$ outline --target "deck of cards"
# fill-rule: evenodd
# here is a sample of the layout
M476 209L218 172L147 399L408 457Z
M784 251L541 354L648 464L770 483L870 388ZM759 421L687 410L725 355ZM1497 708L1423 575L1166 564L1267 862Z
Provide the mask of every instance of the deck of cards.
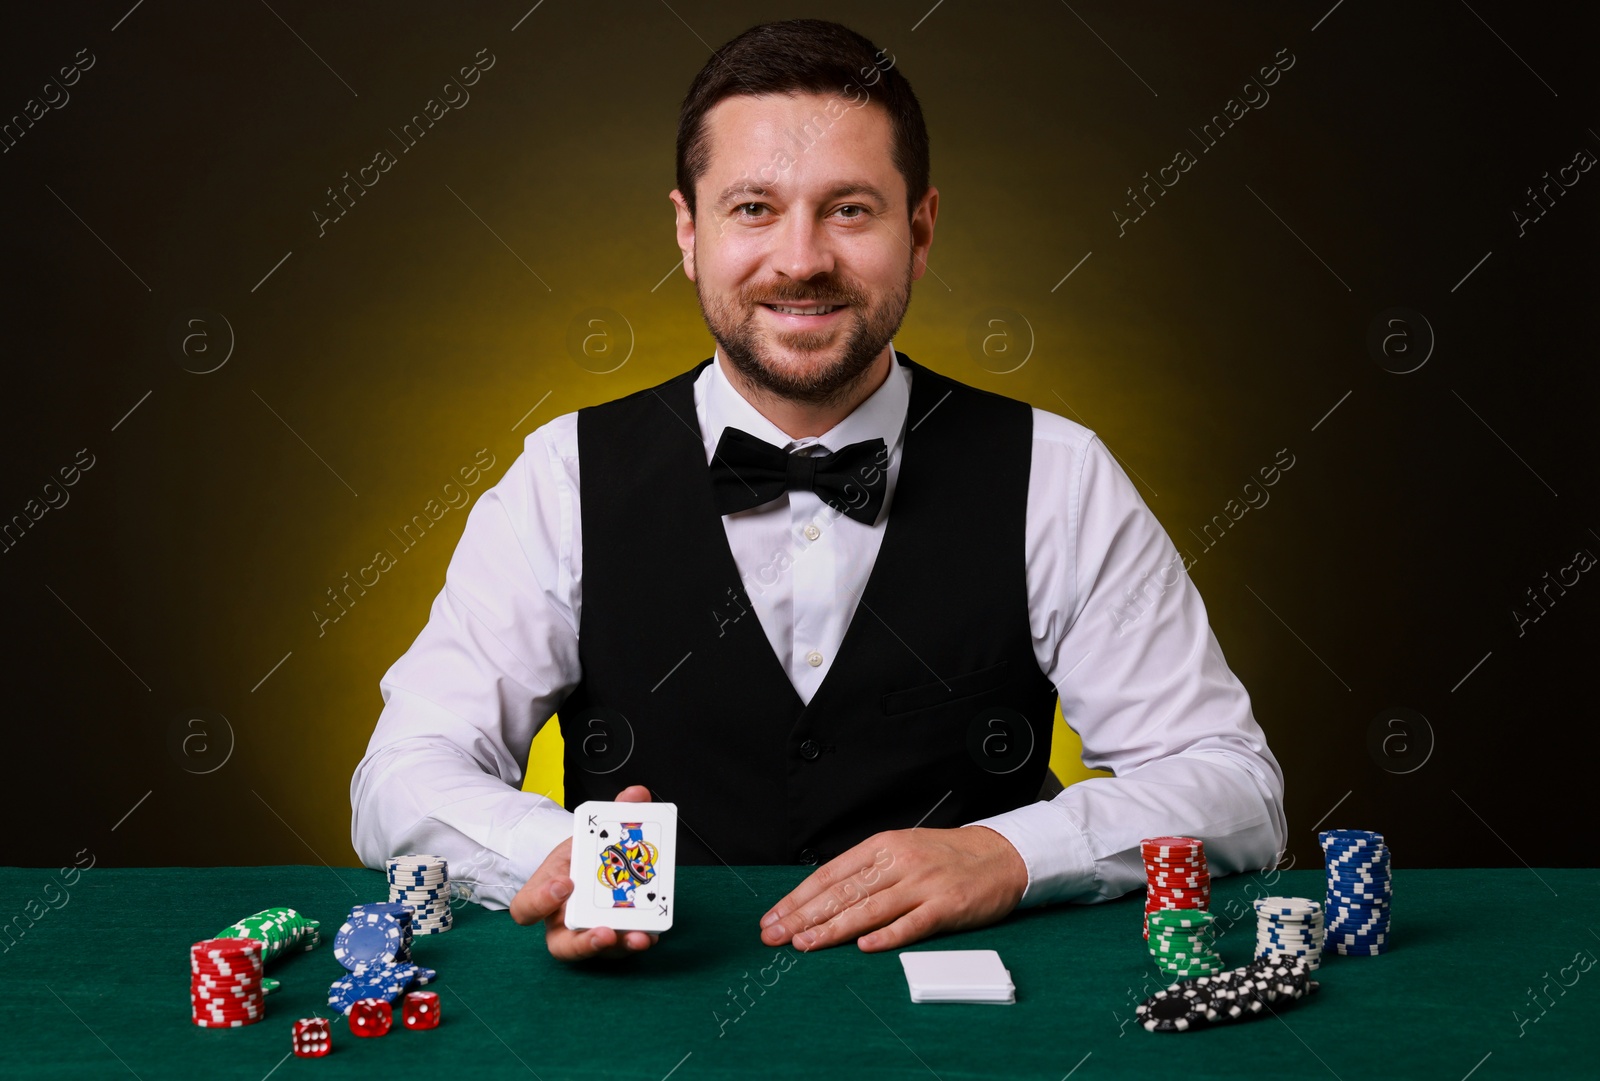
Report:
M912 1003L948 1002L1010 1004L1015 1003L1015 989L1011 976L994 949L904 952L899 955L906 975Z
M576 931L606 926L620 933L629 930L660 932L671 929L675 904L675 871L677 810L675 804L602 801L586 801L575 807L570 876L575 887L565 906L565 927Z

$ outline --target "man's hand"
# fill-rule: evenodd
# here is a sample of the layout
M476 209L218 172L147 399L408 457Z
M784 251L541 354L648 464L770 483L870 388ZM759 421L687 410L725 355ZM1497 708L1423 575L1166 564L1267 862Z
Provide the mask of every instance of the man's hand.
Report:
M599 957L629 956L646 949L659 939L657 934L634 930L620 937L613 929L601 927L580 931L569 930L564 923L565 901L575 887L570 877L571 837L557 845L511 901L510 912L515 923L528 925L544 920L547 947L553 957L568 961ZM651 796L647 787L636 785L623 790L615 799L624 802L651 802Z
M981 825L950 829L913 829L878 833L819 868L761 918L761 941L774 947L789 942L804 951L840 944L854 938L862 951L875 952L906 946L934 933L980 927L1001 920L1015 908L1027 887L1028 874L1019 853L1002 835Z

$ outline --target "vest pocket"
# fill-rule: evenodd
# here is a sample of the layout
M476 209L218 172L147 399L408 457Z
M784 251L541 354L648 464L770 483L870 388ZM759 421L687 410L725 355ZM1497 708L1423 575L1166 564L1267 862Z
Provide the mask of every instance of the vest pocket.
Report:
M914 686L903 690L887 693L882 696L882 712L887 716L922 710L964 699L987 694L1006 683L1008 660L968 673Z

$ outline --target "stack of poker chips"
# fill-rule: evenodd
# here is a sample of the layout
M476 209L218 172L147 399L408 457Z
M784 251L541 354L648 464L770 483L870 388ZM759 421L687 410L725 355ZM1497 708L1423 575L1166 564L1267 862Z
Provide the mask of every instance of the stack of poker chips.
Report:
M1390 853L1380 833L1362 830L1330 830L1319 833L1319 840L1325 853L1327 882L1325 949L1330 948L1342 955L1374 956L1387 952L1392 890Z
M1146 913L1149 952L1159 968L1170 976L1184 978L1221 974L1224 964L1214 948L1214 914L1202 909L1165 909Z
M1136 1022L1150 1032L1177 1032L1190 1031L1211 1024L1242 1020L1277 1010L1318 990L1320 985L1308 975L1310 970L1302 958L1276 958L1257 959L1245 966L1214 975L1181 980L1154 994L1135 1009Z
M261 986L264 946L260 941L242 938L219 938L199 941L190 946L192 1021L199 1027L240 1027L261 1020L265 1015L264 994Z
M319 923L301 916L294 908L276 907L267 909L242 919L217 933L216 939L235 938L256 940L263 944L263 965L290 951L310 951L321 943ZM278 989L279 981L268 977L262 977L262 992L269 994Z
M410 922L410 909L396 902L381 902L353 906L349 917L340 928L334 939L333 955L348 972L330 985L328 1006L347 1016L352 1006L363 999L374 998L393 1003L413 984L427 984L437 976L434 970L415 965L409 961L410 936L406 929Z
M1184 837L1156 837L1141 841L1142 856L1147 874L1147 888L1145 938L1149 938L1148 914L1156 911L1171 909L1209 909L1210 879L1202 840Z
M453 923L447 861L433 855L404 855L387 859L390 901L407 905L413 909L412 930L417 935L442 933L451 929Z
M1295 897L1265 897L1254 901L1257 918L1256 958L1302 958L1310 970L1318 970L1324 941L1323 907L1318 901Z
M408 963L375 963L357 966L330 985L328 1001L330 1008L349 1017L352 1008L357 1002L369 999L378 999L392 1005L414 985L425 985L438 976L434 970Z

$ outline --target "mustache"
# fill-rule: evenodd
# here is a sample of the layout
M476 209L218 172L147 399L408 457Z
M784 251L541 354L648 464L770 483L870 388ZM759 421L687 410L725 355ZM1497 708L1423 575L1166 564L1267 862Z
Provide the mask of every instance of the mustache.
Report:
M834 305L850 305L858 302L855 291L844 289L815 290L804 292L777 288L773 289L750 290L746 295L751 303L793 305L809 305L813 304Z

